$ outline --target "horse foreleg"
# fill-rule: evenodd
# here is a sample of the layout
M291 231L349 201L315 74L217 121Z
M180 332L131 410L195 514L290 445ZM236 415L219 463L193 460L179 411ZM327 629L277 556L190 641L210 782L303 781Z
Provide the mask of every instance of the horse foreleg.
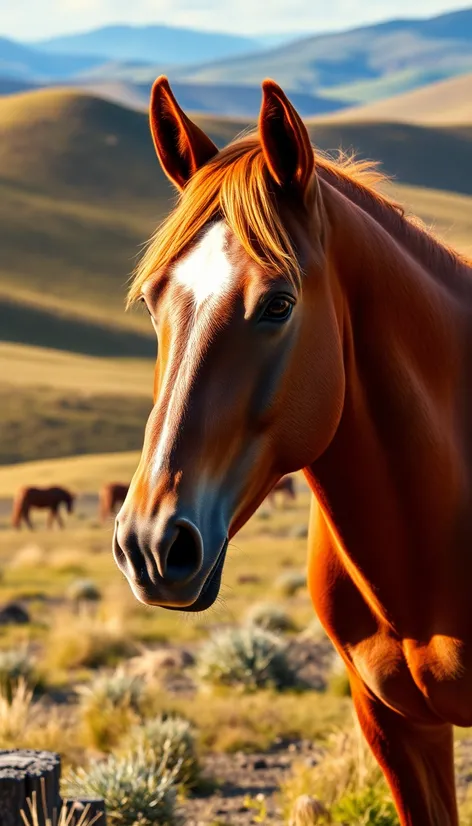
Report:
M458 826L458 819L455 789L453 753L453 733L452 726L442 721L425 723L409 719L394 711L372 695L356 678L351 678L351 685L354 704L361 727L368 743L383 771L392 793L402 826Z
M31 520L30 514L28 509L24 511L23 512L20 518L20 525L21 523L21 518L24 518L23 519L30 530L34 530L34 526Z
M54 515L55 515L56 520L60 529L64 529L64 522L61 516L60 510L59 506L55 511Z

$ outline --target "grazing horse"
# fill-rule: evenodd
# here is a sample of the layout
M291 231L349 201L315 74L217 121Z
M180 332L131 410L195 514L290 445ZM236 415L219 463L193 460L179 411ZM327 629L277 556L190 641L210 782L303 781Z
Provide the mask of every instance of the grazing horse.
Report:
M217 598L228 542L251 516L280 477L303 468L315 499L309 535L308 584L316 612L347 666L359 724L390 785L402 826L458 826L453 759L453 725L472 726L472 263L447 248L374 187L379 178L363 164L330 160L312 148L305 125L283 92L273 81L264 81L258 132L236 140L221 151L180 109L164 77L153 86L150 117L153 140L163 169L181 191L179 203L149 244L132 285L130 299L144 301L159 341L154 387L154 405L145 432L142 456L116 524L113 553L138 599L147 604L200 612Z
M12 522L13 526L20 529L23 520L29 528L33 529L33 525L30 518L30 512L31 508L45 509L49 510L48 523L48 527L52 527L55 519L60 528L64 528L64 524L60 514L60 507L63 503L66 507L69 514L73 511L74 496L67 490L60 487L41 488L31 487L24 487L18 491L17 495L14 502Z
M283 496L286 502L295 500L296 496L294 480L292 476L288 475L283 477L278 481L269 493L267 498L273 507L275 506L276 499L276 495L279 491Z
M122 505L125 500L130 485L119 483L109 483L102 486L100 493L100 515L103 522L105 522L107 518L116 514L117 507Z

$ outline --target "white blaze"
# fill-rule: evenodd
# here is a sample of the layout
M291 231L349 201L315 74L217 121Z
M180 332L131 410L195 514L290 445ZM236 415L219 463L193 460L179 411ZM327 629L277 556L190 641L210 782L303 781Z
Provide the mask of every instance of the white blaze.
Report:
M230 286L232 274L232 268L227 256L225 238L226 240L226 226L222 220L211 226L194 249L174 266L172 277L183 286L192 292L197 310L207 298L217 298L223 295Z
M230 287L233 276L233 269L227 255L226 244L226 224L221 220L211 226L205 233L195 248L174 266L171 277L190 292L194 301L195 313L192 329L185 347L185 353L182 360L170 394L169 403L156 449L153 465L153 474L154 478L160 473L170 446L169 441L172 437L172 421L178 413L178 407L191 377L192 367L198 348L199 339L210 317L206 309L211 312ZM199 313L200 307L203 312Z

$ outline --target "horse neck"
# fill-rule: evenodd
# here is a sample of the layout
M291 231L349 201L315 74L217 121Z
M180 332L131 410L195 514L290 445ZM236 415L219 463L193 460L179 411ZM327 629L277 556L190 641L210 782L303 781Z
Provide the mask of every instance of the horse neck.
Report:
M450 547L451 514L456 507L464 474L451 434L457 432L457 396L466 335L466 312L472 303L470 274L448 251L430 247L433 242L399 217L389 215L390 207L376 217L325 185L325 203L331 230L328 258L342 296L342 329L346 387L343 414L336 434L327 452L305 472L321 506L326 545L336 549L362 591L370 592L371 608L383 615L392 601L396 607L399 587L407 604L410 586L413 600L419 584L410 569L413 563L424 575L422 556L435 588L435 573L444 569L444 555ZM375 583L375 593L367 586L367 582Z

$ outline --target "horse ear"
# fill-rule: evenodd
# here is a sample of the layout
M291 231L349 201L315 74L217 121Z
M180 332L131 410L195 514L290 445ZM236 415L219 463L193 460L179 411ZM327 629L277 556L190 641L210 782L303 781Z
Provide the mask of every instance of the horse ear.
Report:
M177 102L170 88L168 81L165 76L161 76L155 82L152 88L150 104L150 126L155 148L159 159L164 171L170 179L179 189L183 189L186 184L195 172L218 152L217 147L203 131L187 117Z
M266 79L263 83L263 99L259 119L259 131L264 155L271 174L277 184L283 187L296 186L305 192L311 179L314 169L314 153L307 130L301 118L281 88L272 79Z

